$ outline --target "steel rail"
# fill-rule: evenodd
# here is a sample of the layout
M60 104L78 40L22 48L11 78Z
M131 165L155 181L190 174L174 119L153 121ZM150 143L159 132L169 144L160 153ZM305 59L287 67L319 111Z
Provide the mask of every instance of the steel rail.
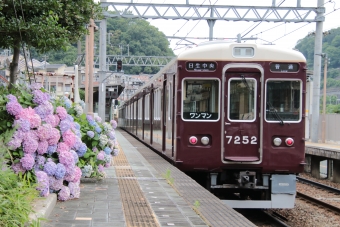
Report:
M339 214L340 214L340 208L334 206L326 203L322 201L315 198L309 196L305 194L298 192L297 193L297 197L299 197L306 200L311 202L317 205L319 205L323 207L333 211Z
M305 178L299 177L298 176L296 177L299 182L309 184L313 186L315 186L328 191L335 193L340 194L340 190L336 188L328 186L324 184L319 183L314 181L309 180Z

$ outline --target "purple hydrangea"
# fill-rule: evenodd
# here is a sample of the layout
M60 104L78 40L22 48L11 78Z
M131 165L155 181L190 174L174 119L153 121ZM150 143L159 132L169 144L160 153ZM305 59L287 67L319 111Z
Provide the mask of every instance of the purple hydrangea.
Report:
M33 138L28 137L28 138L25 139L23 143L23 151L27 154L32 154L37 150L38 146L39 145L37 140Z
M72 199L79 198L80 196L80 189L79 184L78 182L74 183L75 182L69 182L68 186L70 191L70 198Z
M97 122L101 122L102 120L99 116L95 116L95 121Z
M55 173L55 178L58 179L63 179L66 173L66 169L64 165L60 163L58 163L57 166Z
M99 166L98 164L98 170L99 172L103 172L104 170L104 166L100 164Z
M18 130L21 130L23 132L28 132L30 129L30 122L26 119L17 119L19 120L15 120L13 126L15 126L13 127L18 126Z
M10 94L6 96L9 101L11 102L15 101L16 103L18 101L16 97L17 96L15 96L11 94Z
M36 174L38 185L37 190L41 191L40 192L40 196L45 197L47 197L49 194L49 178L45 172L41 171L37 171Z
M91 115L87 115L87 117L86 115L87 121L93 121L94 120L92 116Z
M113 150L108 147L106 147L105 146L104 151L107 155L111 154L112 151Z
M18 172L25 173L26 171L25 167L24 169L23 167L21 163L22 162L18 162L18 163L13 164L11 167L13 171L17 174L20 173Z
M117 156L119 152L119 150L118 149L114 149L113 152L113 156Z
M111 120L110 122L113 128L116 129L117 127L117 122L115 120Z
M104 160L105 155L104 151L100 151L97 156L97 159L100 160Z
M58 194L58 200L65 201L69 199L70 197L70 189L66 186L62 186L61 189Z
M70 129L71 128L70 121L66 120L61 120L59 126L61 132L63 133Z
M44 168L44 172L45 172L50 176L56 175L55 174L57 168L57 164L55 163L50 159L47 159L49 160L45 163Z
M21 105L16 101L11 101L6 104L6 109L8 113L14 116L16 116L20 115L23 109Z
M82 143L79 149L76 151L79 157L85 156L83 155L86 153L87 149L87 147L85 143Z
M40 83L33 83L30 85L30 89L33 90L40 90L42 88L42 84Z
M43 104L49 101L50 99L50 97L48 93L43 92L40 90L35 90L32 92L33 96L33 102L39 105Z
M79 123L75 122L74 121L74 125L75 129L80 130L81 127Z
M79 159L78 155L74 150L70 150L70 151L72 154L74 158L74 162L75 164L78 163Z
M80 137L76 137L76 141L72 148L76 149L74 150L79 150L80 146L81 148L82 142L82 141Z
M61 135L60 136L60 132L59 130L55 128L51 128L49 137L48 142L48 143L51 147L51 145L56 145L60 139Z
M115 138L115 132L113 131L109 131L108 134L107 134L110 139L114 140Z
M87 136L90 136L88 137L93 138L95 134L93 131L87 131Z
M36 164L40 166L44 166L46 159L45 157L41 155L37 155L35 159L36 159Z
M55 190L53 191L57 191L60 190L63 185L63 179L56 179L55 177L51 176L49 176L49 185L50 189Z
M46 119L45 118L52 115L54 110L53 106L50 102L46 102L42 104L34 108L34 109L37 115L38 114L42 119Z
M15 150L20 147L21 147L22 139L16 137L12 137L11 140L7 143L7 147L8 146L10 150Z

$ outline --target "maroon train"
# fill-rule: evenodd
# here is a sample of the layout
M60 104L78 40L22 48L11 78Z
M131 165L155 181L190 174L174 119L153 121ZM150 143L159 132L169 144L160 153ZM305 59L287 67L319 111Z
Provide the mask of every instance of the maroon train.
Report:
M213 193L219 196L230 206L236 208L294 208L296 189L296 175L302 171L305 164L305 145L304 141L305 123L306 59L301 53L294 50L281 49L276 46L219 42L209 42L179 54L144 86L136 92L132 98L119 107L118 125L152 147L169 160L178 168L192 177Z

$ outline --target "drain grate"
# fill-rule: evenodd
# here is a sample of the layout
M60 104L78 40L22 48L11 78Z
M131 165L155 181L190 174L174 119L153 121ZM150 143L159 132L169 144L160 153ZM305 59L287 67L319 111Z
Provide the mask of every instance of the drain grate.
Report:
M119 186L124 212L126 222L126 226L131 227L159 227L157 220L151 208L146 200L142 191L141 190L137 180L128 162L124 153L120 150L119 154L114 159L116 174Z

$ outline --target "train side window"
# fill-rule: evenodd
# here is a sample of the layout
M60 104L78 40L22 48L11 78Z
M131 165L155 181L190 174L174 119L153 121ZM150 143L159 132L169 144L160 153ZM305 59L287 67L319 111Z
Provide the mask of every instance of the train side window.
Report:
M183 120L200 121L204 120L209 121L215 121L219 119L219 97L220 91L219 80L215 79L205 79L199 78L195 79L191 78L189 79L184 79L182 85L183 92L182 93L182 116Z
M254 121L256 116L254 111L256 104L256 80L253 78L231 78L229 81L228 91L229 95L228 96L229 100L228 101L229 105L228 112L228 116L229 120L234 121Z
M302 107L301 109L302 101L302 84L301 80L272 79L266 81L266 110L265 119L269 122L300 122L302 115Z

